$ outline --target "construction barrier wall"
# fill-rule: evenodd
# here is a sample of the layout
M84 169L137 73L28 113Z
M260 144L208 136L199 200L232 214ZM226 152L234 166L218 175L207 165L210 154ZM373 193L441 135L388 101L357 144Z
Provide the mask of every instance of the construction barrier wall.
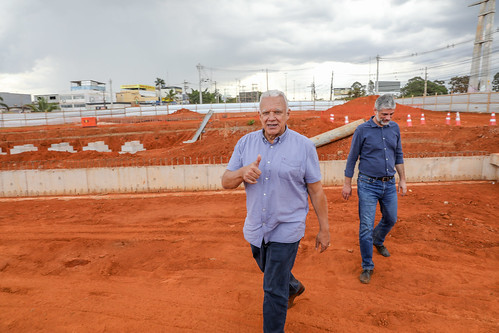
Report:
M221 178L227 165L198 164L192 165L127 167L105 168L67 169L37 170L18 170L0 171L0 197L95 194L176 191L192 191L221 190ZM408 182L464 181L465 180L499 180L499 153L490 155L417 158L405 158L406 177ZM343 185L345 161L338 161L320 161L324 186ZM357 175L354 175L354 184Z

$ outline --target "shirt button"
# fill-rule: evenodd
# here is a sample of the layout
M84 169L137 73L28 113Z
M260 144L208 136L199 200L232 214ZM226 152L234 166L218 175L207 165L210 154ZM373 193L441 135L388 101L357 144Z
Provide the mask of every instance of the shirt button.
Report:
M388 158L385 159L388 161Z
M266 193L262 194L265 196L266 196Z
M268 180L270 178L266 177L265 180Z
M384 140L385 140L384 136L383 139Z
M267 161L268 164L270 164L270 161Z
M273 147L274 146L270 146L271 150Z
M262 223L263 226L265 226L265 223Z
M263 207L262 211L266 211L265 207L264 209Z

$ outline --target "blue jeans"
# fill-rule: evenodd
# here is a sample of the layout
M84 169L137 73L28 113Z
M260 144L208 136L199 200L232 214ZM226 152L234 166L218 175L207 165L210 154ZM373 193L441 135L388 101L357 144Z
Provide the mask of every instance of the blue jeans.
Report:
M284 332L284 328L287 312L288 299L290 294L298 292L300 283L291 273L297 253L299 241L294 243L282 243L270 242L266 244L262 244L260 248L251 245L253 256L264 275L263 288L264 292L263 313L263 328L265 333L276 332Z
M397 218L397 194L395 178L384 182L380 180L376 180L361 174L359 174L357 185L357 191L359 199L359 217L360 221L359 234L359 238L360 250L362 258L362 268L369 270L374 269L374 264L372 259L373 251L373 245L383 245L385 238L396 222ZM376 210L378 201L380 205L381 218L375 229L374 226Z

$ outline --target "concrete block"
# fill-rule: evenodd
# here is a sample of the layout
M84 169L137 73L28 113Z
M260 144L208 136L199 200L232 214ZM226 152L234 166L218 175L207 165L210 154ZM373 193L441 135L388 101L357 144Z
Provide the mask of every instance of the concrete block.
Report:
M105 141L95 141L97 142L93 142L87 143L89 144L81 149L84 151L89 151L108 152L112 152L109 148L104 142Z
M57 143L50 145L52 146L48 148L48 151L68 152L72 153L76 153L76 152L72 146L67 142L60 142L62 143Z
M24 144L26 145L22 145L14 146L10 151L10 153L11 155L23 153L23 152L38 151L38 148L36 147L32 144Z
M122 154L127 153L134 154L139 151L144 151L146 150L143 146L139 141L129 141L131 142L126 142L123 146L122 144L121 151L118 153Z

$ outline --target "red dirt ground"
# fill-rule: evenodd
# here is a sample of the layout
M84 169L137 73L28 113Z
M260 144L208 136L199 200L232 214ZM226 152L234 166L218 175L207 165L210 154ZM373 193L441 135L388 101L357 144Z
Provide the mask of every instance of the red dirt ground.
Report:
M262 328L262 276L242 235L242 227L245 215L245 196L243 190L205 192L0 199L0 332L259 332ZM392 256L388 259L375 254L376 267L371 283L365 286L359 282L360 262L356 195L348 201L341 200L341 187L327 188L332 245L325 253L319 254L313 248L318 225L315 215L310 212L293 273L307 286L288 313L286 332L499 332L499 240L498 231L499 185L494 182L459 182L431 184L409 184L409 194L399 199L399 220L386 242ZM96 159L155 163L178 158L229 157L237 139L247 132L259 128L257 115L216 115L209 123L201 140L192 144L182 144L192 137L203 116L183 109L180 113L157 119L134 119L135 124L112 124L109 119L94 129L74 125L0 129L0 146L4 152L16 145L32 143L40 147L38 152L0 156L1 168L34 167L63 167L92 166ZM445 113L425 111L426 125L419 124L421 110L399 105L395 114L401 127L404 150L407 155L473 151L499 152L498 128L489 126L489 114L461 114L461 126L456 126L452 112L452 125L445 125ZM290 127L310 137L343 125L345 114L353 121L372 114L373 97L356 100L324 112L307 111L291 113ZM344 159L348 153L351 137L317 148L322 159ZM134 155L118 155L122 143L139 139L148 150ZM81 148L90 142L104 140L114 153L81 152ZM50 144L68 141L79 151L75 154L48 152ZM407 113L412 115L413 127L406 126ZM335 124L328 121L331 113L335 114Z
M205 193L175 193L76 197L0 199L0 332L260 332L262 328L262 275L252 257L248 243L243 238L242 229L245 213L245 196L243 191L221 191ZM341 199L341 188L327 188L332 246L321 255L313 249L319 225L314 214L309 214L306 233L301 243L293 273L306 285L306 292L295 300L295 305L288 313L286 332L497 332L499 325L499 243L497 218L499 185L485 182L443 184L409 184L410 194L400 198L399 220L385 243L393 255L388 259L375 254L376 267L370 285L359 283L360 262L356 195L348 201Z

